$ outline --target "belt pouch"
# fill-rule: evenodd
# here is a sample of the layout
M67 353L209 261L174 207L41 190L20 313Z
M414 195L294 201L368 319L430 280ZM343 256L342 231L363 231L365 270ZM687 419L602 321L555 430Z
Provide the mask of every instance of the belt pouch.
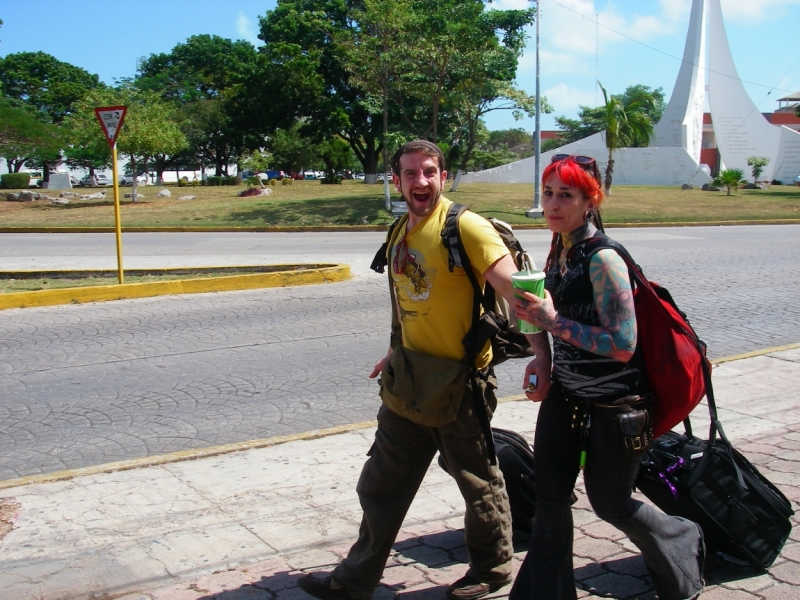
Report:
M652 410L652 401L649 396L630 395L606 404L592 403L597 419L609 433L614 440L618 449L624 452L640 452L645 450L652 440L653 431Z

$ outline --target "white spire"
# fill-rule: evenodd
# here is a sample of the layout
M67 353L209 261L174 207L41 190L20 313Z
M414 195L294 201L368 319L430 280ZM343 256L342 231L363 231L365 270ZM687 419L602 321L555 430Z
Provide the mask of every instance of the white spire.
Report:
M682 64L671 97L661 119L656 126L650 143L650 147L682 147L699 165L702 140L703 118L705 99L706 14L705 0L693 0Z

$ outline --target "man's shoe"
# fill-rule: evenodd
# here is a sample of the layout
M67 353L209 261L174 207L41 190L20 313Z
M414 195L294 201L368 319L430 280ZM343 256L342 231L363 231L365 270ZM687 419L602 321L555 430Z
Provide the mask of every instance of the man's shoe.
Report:
M485 596L512 582L510 575L507 580L492 582L481 582L474 578L469 576L465 576L450 585L447 590L447 597L451 600L476 600Z
M299 587L308 594L321 600L354 600L344 587L339 584L330 575L323 578L313 576L313 574L308 574L297 583Z

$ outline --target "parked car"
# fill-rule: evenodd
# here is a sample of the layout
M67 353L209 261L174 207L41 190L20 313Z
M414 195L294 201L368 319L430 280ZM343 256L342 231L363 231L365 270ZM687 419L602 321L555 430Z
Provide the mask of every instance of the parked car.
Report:
M800 186L800 175L799 175L794 178L794 183L796 186Z
M79 186L84 186L84 187L96 185L97 186L104 186L109 185L108 178L103 174L94 174L94 184L92 181L92 176L88 175L81 179L78 183Z
M316 180L317 176L315 172L313 171L305 171L303 174L303 179L306 180Z
M127 175L123 175L119 181L119 185L129 186L133 186L134 176L131 174ZM147 183L147 179L146 175L142 174L135 177L137 184L144 185Z
M288 175L283 171L281 170L268 170L266 174L267 174L267 179L282 179Z

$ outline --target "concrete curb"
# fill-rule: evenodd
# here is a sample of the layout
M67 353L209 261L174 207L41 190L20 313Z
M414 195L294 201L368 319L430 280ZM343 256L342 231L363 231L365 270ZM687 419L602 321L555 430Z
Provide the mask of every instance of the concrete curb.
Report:
M359 231L380 232L388 230L388 225L322 226L261 227L257 226L243 227L125 227L122 233L199 232L203 233L222 232L294 233L299 232L354 232ZM800 219L766 219L764 220L712 221L640 222L604 223L610 228L681 227L760 225L800 224ZM115 228L109 227L0 227L0 233L115 233ZM548 229L544 222L527 224L512 224L512 228L517 230L538 229Z
M247 450L265 448L295 441L311 440L366 429L378 425L376 420L367 421L300 433L190 450L109 463L76 469L65 470L47 474L36 475L0 481L0 490L36 484L63 481L83 476L103 474L180 462L227 454ZM712 361L715 365L774 353L800 347L800 342L722 358ZM498 403L526 401L524 393L498 398Z
M225 276L202 279L189 279L153 282L92 286L0 294L0 310L5 309L126 299L152 297L161 295L199 293L319 284L343 281L350 278L350 265L309 265L310 268L302 269L303 265L293 265L299 270L293 270ZM169 269L154 269L150 271L169 271Z

